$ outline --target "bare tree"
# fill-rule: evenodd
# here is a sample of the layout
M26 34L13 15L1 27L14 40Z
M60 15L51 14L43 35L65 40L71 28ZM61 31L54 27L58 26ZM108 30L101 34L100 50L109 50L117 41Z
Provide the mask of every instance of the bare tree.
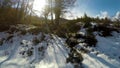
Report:
M52 5L51 6L50 9L52 9L51 12L52 14L51 15L52 17L54 13L55 19L55 23L58 23L59 25L59 19L60 19L62 14L64 14L67 10L68 8L73 7L75 2L77 1L75 0L49 0L51 1L48 0L48 4Z
M48 6L47 4L43 10L43 15L45 19L45 23L47 23L47 21L51 8L50 10L49 5Z
M33 5L34 0L16 0L16 3L17 7L16 5L17 16L16 14L17 20L20 19L21 19L22 22L26 22L25 21L27 17L27 15L31 15L30 16L32 15ZM29 20L29 22L30 22L30 21Z

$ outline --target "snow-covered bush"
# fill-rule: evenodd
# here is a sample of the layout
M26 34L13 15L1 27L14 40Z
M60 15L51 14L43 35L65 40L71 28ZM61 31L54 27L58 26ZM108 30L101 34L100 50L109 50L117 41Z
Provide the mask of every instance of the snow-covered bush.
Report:
M42 52L40 51L44 50L44 47L42 46L38 48L38 51Z
M33 55L33 51L32 50L28 50L27 52L27 56L32 56Z
M89 46L94 46L95 47L97 43L97 38L96 40L95 36L86 36L84 43L86 43L88 47Z
M88 53L90 52L86 49L82 47L81 46L80 51L83 53Z
M60 25L55 25L52 27L50 27L55 29L52 29L54 33L60 37L66 38L66 34L71 33L75 33L79 31L80 29L80 25L78 24L79 23L73 20L70 20L70 21L63 23L58 24Z
M34 45L38 45L36 44L40 43L40 40L36 38L38 37L34 37L32 41Z
M111 32L112 33L114 31L119 32L119 30L113 27L103 25L99 25L95 27L94 26L93 30L99 32L99 35L104 37L108 36L112 36Z
M93 25L89 22L86 23L85 22L83 28L88 28L92 26Z
M80 68L82 67L83 56L79 53L73 50L70 54L69 52L67 59L66 57L66 63L71 63L76 65L74 66L78 66Z
M21 30L20 33L22 35L24 35L28 32L25 30Z
M39 27L35 27L37 28L29 29L28 32L34 35L36 35L40 33L41 32L42 32L40 28Z
M69 47L72 48L76 46L76 45L80 43L77 41L78 40L73 37L69 37L71 38L67 38L66 42Z
M16 32L20 31L20 28L16 28L19 26L13 25L15 26L11 26L9 30L12 34L12 32Z
M94 46L95 47L97 43L97 40L93 34L88 34L84 35L79 33L74 33L76 34L69 34L69 36L66 41L66 43L70 46L68 47L73 47L80 43L85 43L88 44L84 46ZM88 33L88 32L87 31L87 33ZM80 40L82 41L79 41Z

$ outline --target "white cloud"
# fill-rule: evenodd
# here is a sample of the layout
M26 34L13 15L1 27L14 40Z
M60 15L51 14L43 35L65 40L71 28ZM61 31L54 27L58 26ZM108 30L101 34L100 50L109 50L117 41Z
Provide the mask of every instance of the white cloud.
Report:
M104 18L108 17L106 18L109 18L108 12L106 11L102 11L100 12L102 17Z
M113 21L118 20L120 21L120 11L116 12L115 16L112 18Z
M116 19L120 19L120 12L118 11L115 16Z
M96 15L96 17L103 18L107 18L105 17L109 18L110 18L110 17L107 11L101 11L100 14Z
M69 12L65 14L65 18L70 19L77 19L75 18L80 17L84 15L84 12L80 11L76 9L71 9L67 11L69 11Z

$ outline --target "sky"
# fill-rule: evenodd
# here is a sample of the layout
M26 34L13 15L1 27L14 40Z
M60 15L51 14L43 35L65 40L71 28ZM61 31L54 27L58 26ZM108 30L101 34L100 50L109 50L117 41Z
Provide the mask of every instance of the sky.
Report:
M98 16L100 16L105 14L106 15L113 16L118 12L120 11L120 0L77 0L74 8L69 10L72 10L72 14L75 14L73 15L69 15L70 18L70 16L73 17L71 16L75 17L79 17L83 15L85 14L83 13L85 13L90 16L95 16L93 17Z
M100 17L104 17L102 18L107 17L112 17L116 15L119 15L120 13L120 0L76 0L75 6L69 9L70 12L68 13L66 13L65 17L69 19L71 19L83 16L85 12L88 16L96 17L99 16ZM44 0L35 0L33 8L35 9L33 10L35 10L41 11L39 12L37 12L37 15L40 15L40 12L42 11L46 3L46 1Z

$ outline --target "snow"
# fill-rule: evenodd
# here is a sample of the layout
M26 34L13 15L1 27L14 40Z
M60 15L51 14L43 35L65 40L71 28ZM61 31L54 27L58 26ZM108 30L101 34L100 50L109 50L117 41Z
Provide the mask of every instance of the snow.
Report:
M65 39L57 37L56 35L44 35L46 36L44 41L42 41L39 43L35 45L32 41L36 36L39 41L41 38L41 33L40 33L37 35L33 35L28 33L24 35L20 35L19 32L13 34L14 37L8 41L4 41L4 42L0 48L0 68L74 68L74 65L70 63L66 63L66 59L68 56L69 49L64 46L65 40ZM119 68L120 66L120 34L115 32L112 32L113 36L111 37L102 37L98 35L96 35L96 39L98 40L97 46L95 47L89 47L90 53L82 53L82 55L84 59L82 63L84 68ZM26 52L23 54L25 55L19 54L25 51L27 51L31 49L32 47L33 49L33 55L28 57ZM6 39L9 34L5 32L0 32L0 37L1 39L4 38ZM37 49L41 47L43 47L43 50L39 51L39 49ZM83 33L84 35L85 33L85 29L81 30ZM9 42L12 40L14 42ZM80 44L81 46L84 44ZM53 38L50 37L52 36Z
M45 58L38 64L36 68L42 68L40 67L47 68L73 68L73 65L69 64L66 64L66 60L68 53L65 48L64 46L60 45L59 39L58 41L55 37L55 40L51 40L51 42L46 51Z
M22 35L18 36L16 35L20 35L16 33L15 35L14 33L14 37L10 40L13 40L13 43L12 43L9 41L5 42L1 47L0 45L0 67L3 68L8 68L6 67L15 68L28 68L32 67L39 68L67 68L65 67L69 68L73 68L73 65L69 63L70 64L66 64L66 58L68 55L67 50L66 52L65 46L64 46L59 43L63 43L63 42L59 37L59 40L52 40L49 38L49 34L48 36L47 34L45 39L48 41L46 42L47 41L42 41L42 42L36 45L33 44L32 39L33 41L34 37L37 37L39 39L41 35L42 34L34 35L28 34L21 36ZM29 57L27 55L27 53L26 53L23 55L20 54L21 52L29 50L32 47L35 49L31 51L33 51L33 55ZM4 33L0 33L1 38L5 38L7 36L6 32ZM38 51L38 48L43 46L44 48L45 49L41 52ZM2 37L2 35L5 35L6 33L6 36ZM49 42L48 44L47 46L47 42ZM54 37L55 39L57 38L55 37ZM5 54L6 52L6 56ZM59 42L60 41L62 42Z
M88 54L83 54L84 59L83 63L85 67L86 68L119 68L120 66L120 57L119 59L120 55L120 34L118 33L113 33L114 36L112 37L108 37L104 38L106 37L101 37L97 35L96 37L98 41L97 45L98 46L92 49L94 49L93 53L92 51Z

